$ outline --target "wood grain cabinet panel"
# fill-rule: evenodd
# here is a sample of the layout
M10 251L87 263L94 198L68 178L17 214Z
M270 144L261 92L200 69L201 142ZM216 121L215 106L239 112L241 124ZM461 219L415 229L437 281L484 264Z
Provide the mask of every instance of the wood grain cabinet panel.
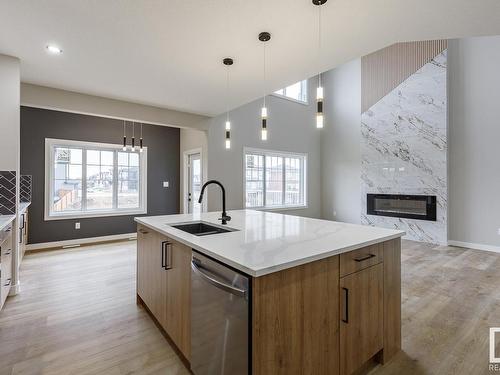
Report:
M383 264L378 264L347 276L340 279L340 314L341 318L340 329L340 375L350 375L376 354L383 348L383 326L384 320L383 297L384 279Z
M169 268L166 273L167 275L167 289L166 296L167 300L166 304L167 308L166 315L166 331L186 358L190 360L191 334L190 328L191 318L191 248L173 240L169 240L167 244L166 250L169 260Z
M161 243L167 240L164 236L143 226L138 227L137 280L137 293L162 327L166 330L167 276L164 267L164 251Z
M383 260L383 245L384 244L380 243L349 252L341 254L340 257L340 276L342 277L369 267L382 262Z
M142 225L138 225L137 240L137 293L154 317L188 361L190 357L190 328L191 286L190 277L191 249L188 247Z
M383 244L384 256L384 348L382 358L382 363L386 363L396 354L401 350L401 258L401 239L388 241Z
M253 322L252 326L253 374L260 375L269 375L320 374L337 375L339 370L339 260L337 256L252 279L253 287Z

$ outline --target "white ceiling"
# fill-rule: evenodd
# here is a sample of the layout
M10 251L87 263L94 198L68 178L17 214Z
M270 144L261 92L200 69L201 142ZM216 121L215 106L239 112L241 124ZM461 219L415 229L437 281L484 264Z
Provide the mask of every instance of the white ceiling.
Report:
M236 60L231 70L232 89L229 106L233 108L262 96L263 55L262 43L257 40L258 32L266 30L273 34L268 46L268 72L267 93L316 73L319 69L325 70L398 41L417 40L500 34L500 0L329 0L323 7L323 54L320 67L317 57L317 7L307 0L63 0L0 0L0 53L16 56L21 59L22 78L24 82L213 116L225 111L225 70L220 60L228 55ZM49 55L44 47L49 43L58 44L65 52L59 56Z

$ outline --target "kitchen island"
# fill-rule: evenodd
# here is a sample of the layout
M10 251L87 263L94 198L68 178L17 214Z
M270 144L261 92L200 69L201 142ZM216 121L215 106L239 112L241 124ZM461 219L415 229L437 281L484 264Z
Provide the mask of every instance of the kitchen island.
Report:
M229 211L232 220L223 226L218 222L219 212L135 218L138 227L137 298L147 309L188 366L197 375L212 373L230 373L231 366L245 366L248 374L350 374L368 369L376 362L385 363L401 349L400 238L405 232L252 210ZM194 278L203 259L208 259L243 277L217 278L211 272L206 280L215 285L223 280L231 285L224 287L234 294L214 302L209 299L210 293L200 296L198 279ZM248 324L235 335L241 341L229 351L231 324L241 319L242 306L228 308L227 301L235 301L238 294L246 303ZM229 232L198 235L179 229L179 225L201 221L217 228L228 228ZM218 336L215 332L212 340L198 338L207 333L200 330L200 322L210 315L210 309L219 312L203 323L207 331L214 330L221 315L228 314L225 332ZM219 336L223 337L224 354L205 353L212 363L199 364L202 350L215 350ZM247 278L249 289L241 289L237 281ZM200 298L205 298L203 309L199 305Z

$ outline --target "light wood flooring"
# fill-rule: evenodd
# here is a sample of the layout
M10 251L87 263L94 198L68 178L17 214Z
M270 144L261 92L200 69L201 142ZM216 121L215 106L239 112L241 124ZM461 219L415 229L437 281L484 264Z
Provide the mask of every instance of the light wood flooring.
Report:
M118 243L28 254L24 258L21 269L22 293L15 297L10 297L0 315L0 374L189 374L144 310L135 303L135 242ZM376 368L371 374L493 374L488 371L488 331L490 326L500 326L500 254L449 247L433 247L411 242L404 242L402 258L403 286L403 351L386 366Z

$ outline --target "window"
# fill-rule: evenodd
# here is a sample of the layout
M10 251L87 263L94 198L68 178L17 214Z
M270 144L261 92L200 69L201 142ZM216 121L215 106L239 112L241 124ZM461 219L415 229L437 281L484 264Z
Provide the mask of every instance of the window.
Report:
M275 92L274 94L280 96L297 101L301 103L308 104L307 85L307 80L303 80L294 84L282 89Z
M146 178L147 148L142 153L122 150L122 146L118 145L51 139L46 139L46 177L45 220L86 217L122 215L146 213Z
M244 176L245 200L245 208L277 208L304 207L307 205L306 194L306 170L307 156L304 154L298 154L269 151L254 149L245 149L244 154L244 160L245 172Z

